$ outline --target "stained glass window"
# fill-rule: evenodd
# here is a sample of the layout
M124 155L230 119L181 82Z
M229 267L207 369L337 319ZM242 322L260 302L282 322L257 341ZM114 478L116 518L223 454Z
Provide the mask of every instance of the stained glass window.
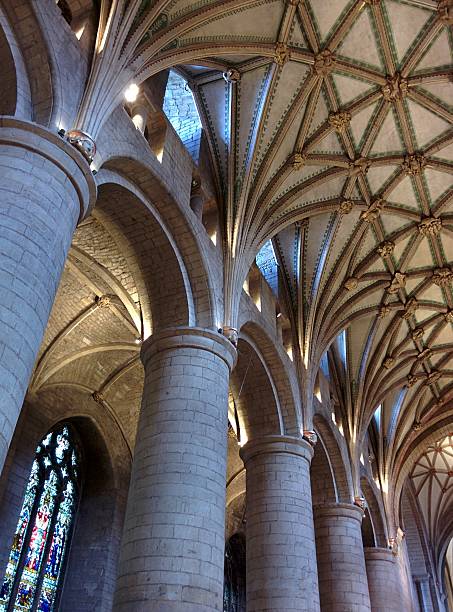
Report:
M242 534L236 533L226 542L225 551L224 574L224 591L223 612L245 612L246 606L246 578L245 574L246 566L246 547L245 538Z
M58 588L61 582L80 490L80 452L74 432L69 424L62 424L46 435L37 448L14 537L0 593L0 612L25 611L50 612L56 609L58 594Z

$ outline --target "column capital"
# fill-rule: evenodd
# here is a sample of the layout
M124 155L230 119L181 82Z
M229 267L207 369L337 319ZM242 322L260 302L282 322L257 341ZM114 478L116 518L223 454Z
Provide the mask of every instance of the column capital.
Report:
M396 562L395 556L391 549L382 547L364 547L364 551L366 560L379 561L388 561L394 563Z
M0 145L14 147L41 157L53 164L66 175L67 179L73 186L79 199L80 211L78 222L80 222L94 205L96 198L96 183L89 166L82 154L57 134L35 123L6 116L0 116Z
M237 355L237 351L233 344L217 331L196 327L177 327L167 328L152 335L143 343L141 351L141 357L142 361L145 366L158 353L184 347L202 350L212 353L223 360L231 371L236 363Z
M314 452L313 448L305 439L290 436L268 435L247 442L240 450L240 456L245 465L250 460L258 455L269 454L288 454L297 455L303 458L310 464Z
M333 502L331 503L320 504L314 506L314 514L315 518L332 516L330 517L337 517L339 516L354 519L361 523L363 516L363 512L361 508L354 504L344 503L337 503Z

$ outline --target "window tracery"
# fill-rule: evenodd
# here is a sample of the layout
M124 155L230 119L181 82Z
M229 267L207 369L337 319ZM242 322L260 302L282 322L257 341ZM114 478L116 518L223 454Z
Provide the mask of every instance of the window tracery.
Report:
M24 611L50 612L56 608L80 490L80 469L81 457L75 434L69 424L62 424L46 435L37 448L14 537L0 593L0 612Z

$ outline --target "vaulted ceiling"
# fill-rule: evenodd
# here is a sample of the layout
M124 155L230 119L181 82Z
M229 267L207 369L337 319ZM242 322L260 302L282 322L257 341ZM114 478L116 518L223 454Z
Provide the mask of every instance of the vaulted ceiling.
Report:
M443 545L448 544L451 526L451 513L453 490L453 435L447 435L428 447L424 453L419 457L412 470L411 477L414 488L423 516L430 542L435 543L444 540Z
M400 444L429 420L443 413L452 394L453 363L453 268L453 114L452 37L453 11L452 0L200 0L120 0L101 3L100 26L91 76L79 117L79 125L94 135L121 98L125 85L134 79L138 84L167 68L179 65L194 92L209 141L224 221L225 291L225 323L234 325L242 283L259 248L271 237L286 280L288 303L296 321L302 358L309 385L313 383L320 357L338 333L347 326L346 402L348 433L352 440L363 440L375 408L381 403L386 471L390 471Z

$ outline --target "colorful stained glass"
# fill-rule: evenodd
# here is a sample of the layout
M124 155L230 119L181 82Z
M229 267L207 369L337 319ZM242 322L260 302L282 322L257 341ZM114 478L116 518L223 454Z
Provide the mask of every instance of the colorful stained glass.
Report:
M15 534L0 594L0 612L24 612L32 610L47 612L54 610L64 567L65 559L79 493L79 478L80 454L71 429L69 425L61 425L44 438L37 449Z

